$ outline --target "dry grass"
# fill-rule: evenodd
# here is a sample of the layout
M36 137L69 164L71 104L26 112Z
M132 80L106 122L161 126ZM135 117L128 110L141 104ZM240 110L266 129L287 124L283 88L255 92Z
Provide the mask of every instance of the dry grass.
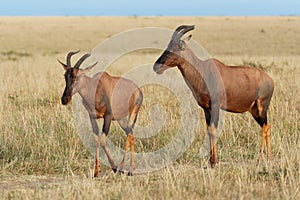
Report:
M299 137L300 91L299 84L300 66L300 17L294 17L86 17L14 18L0 17L0 24L0 143L0 184L1 198L20 199L84 199L106 198L113 199L207 199L216 198L257 199L300 199L300 154ZM207 167L207 159L200 158L198 152L205 134L204 119L203 112L199 109L201 120L199 130L191 147L172 165L156 172L129 177L112 174L108 168L103 167L103 171L98 179L92 179L93 158L85 148L77 134L70 107L65 107L60 104L60 97L64 88L63 71L55 59L62 59L69 50L81 49L83 52L88 51L107 38L117 33L130 29L150 26L155 27L174 28L184 23L197 25L193 33L194 39L205 47L208 52L228 64L246 64L264 69L275 80L275 90L269 113L269 119L272 126L272 135L273 159L257 164L256 160L261 140L260 129L249 114L228 114L218 145L218 151L220 162L213 170ZM171 101L172 95L167 95L162 89L143 88L145 100L139 119L142 123L149 123L148 111L150 106L157 102L167 109L171 119L162 133L148 141L137 141L137 151L153 151L167 143L176 131L176 102ZM145 63L153 63L161 52L141 52L127 55L113 63L109 70L113 74L121 74L135 66ZM122 144L125 138L114 125L109 136L117 144Z

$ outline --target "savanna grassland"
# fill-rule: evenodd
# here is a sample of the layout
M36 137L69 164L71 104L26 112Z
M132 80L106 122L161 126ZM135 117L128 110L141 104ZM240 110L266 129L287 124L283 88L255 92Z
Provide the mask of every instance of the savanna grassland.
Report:
M151 199L300 199L300 123L300 17L290 17L0 17L0 187L1 199ZM103 165L100 178L92 179L94 158L82 143L78 135L72 113L72 106L62 106L60 100L64 87L63 70L56 59L65 60L66 53L73 50L89 51L106 39L116 34L133 28L158 27L173 29L182 24L195 24L196 28L193 32L193 39L203 46L211 56L215 57L230 65L248 65L262 69L274 79L275 89L269 110L269 119L271 130L272 159L257 163L261 141L261 130L249 113L241 114L227 114L218 145L219 162L213 170L208 167L208 158L200 158L199 152L205 133L204 113L199 109L200 122L196 136L192 144L178 160L171 165L155 172L128 177L124 175L113 174L109 168ZM172 139L178 128L177 124L179 116L177 103L172 96L161 88L143 87L145 100L137 123L144 124L150 123L148 113L150 106L158 102L166 110L169 118L160 133L148 139L136 139L136 150L141 152L154 151L165 145ZM120 75L138 65L145 63L153 63L160 55L162 51L142 51L127 55L115 61L108 69L111 74ZM109 138L117 145L123 146L126 136L113 124ZM150 67L149 73L154 73Z

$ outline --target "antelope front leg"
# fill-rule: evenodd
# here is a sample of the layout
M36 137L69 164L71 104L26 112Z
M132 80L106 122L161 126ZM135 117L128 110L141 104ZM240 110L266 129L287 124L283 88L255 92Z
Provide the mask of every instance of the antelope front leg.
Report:
M104 118L103 131L101 137L101 139L100 144L104 151L112 168L112 169L115 173L117 170L117 166L113 160L109 152L106 147L106 139L109 129L111 122L111 116L105 116Z
M101 170L100 171L99 155L99 130L96 120L94 118L90 117L90 119L92 126L94 134L94 139L95 155L95 164L94 173L94 177L98 177L99 174Z
M98 140L99 136L98 134L94 134L94 138L95 152L95 166L94 173L94 177L98 177L99 173L101 172L99 160L99 144Z
M113 171L116 172L117 170L117 166L111 156L109 152L106 147L106 137L107 137L105 133L102 133L101 137L101 141L100 142L101 146L103 149L107 157Z

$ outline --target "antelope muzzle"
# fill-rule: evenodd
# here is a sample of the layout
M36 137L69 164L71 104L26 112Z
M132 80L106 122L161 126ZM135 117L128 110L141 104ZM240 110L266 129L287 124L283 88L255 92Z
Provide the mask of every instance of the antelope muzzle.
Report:
M66 88L64 92L62 97L61 98L61 102L63 105L67 105L71 100L71 92L72 90Z
M170 51L166 50L163 53L157 60L154 64L153 69L157 74L161 74L169 67L167 66L166 65L166 61L169 60Z

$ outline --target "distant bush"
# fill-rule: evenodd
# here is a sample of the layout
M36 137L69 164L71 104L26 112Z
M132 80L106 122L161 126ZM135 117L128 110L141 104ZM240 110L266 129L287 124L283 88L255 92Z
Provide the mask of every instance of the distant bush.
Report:
M243 66L247 66L254 67L260 69L264 71L267 71L272 68L276 67L275 63L273 62L270 63L272 64L262 64L256 61L251 61L243 60Z
M11 51L3 52L2 51L1 55L8 60L16 61L23 57L31 57L32 55L32 54L25 52L17 52L10 50Z

